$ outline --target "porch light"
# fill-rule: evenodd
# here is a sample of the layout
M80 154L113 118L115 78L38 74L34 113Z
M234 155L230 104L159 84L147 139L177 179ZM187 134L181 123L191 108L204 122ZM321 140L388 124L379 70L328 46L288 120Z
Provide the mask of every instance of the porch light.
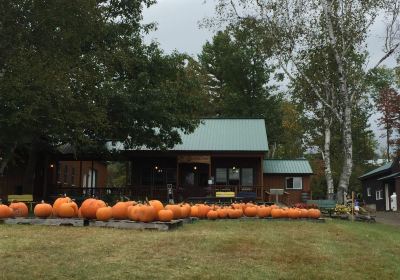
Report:
M236 167L234 165L232 169L235 170L236 170Z
M156 169L154 170L158 170L158 166L153 167Z
M50 168L54 168L54 165L52 164L50 164Z
M196 170L197 170L197 166L194 166L193 169Z

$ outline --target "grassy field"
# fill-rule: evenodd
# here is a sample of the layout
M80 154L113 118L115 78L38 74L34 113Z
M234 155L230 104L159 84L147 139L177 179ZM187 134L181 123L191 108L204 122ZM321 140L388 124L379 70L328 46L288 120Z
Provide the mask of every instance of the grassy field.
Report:
M326 223L261 221L254 221L201 221L172 232L135 231L115 229L0 225L0 279L216 279L391 279L400 279L400 228L378 224L371 224L330 221Z

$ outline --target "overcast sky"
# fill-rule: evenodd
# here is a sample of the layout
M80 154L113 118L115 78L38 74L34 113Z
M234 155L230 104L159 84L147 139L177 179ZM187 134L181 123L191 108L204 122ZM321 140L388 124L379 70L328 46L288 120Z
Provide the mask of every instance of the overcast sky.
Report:
M203 45L206 41L211 39L213 35L212 31L199 27L199 22L206 17L211 17L214 13L215 0L158 0L158 3L144 10L144 23L156 22L158 27L156 31L150 33L146 38L147 41L156 40L165 51L169 53L175 50L195 56L200 53ZM383 50L385 31L385 26L382 19L379 19L371 29L370 35L367 41L369 51L371 55L369 66L375 65L383 55ZM370 121L377 137L383 132L378 130L376 123L377 116L375 114ZM392 67L396 64L395 57L393 57L384 62L387 66ZM382 143L382 138L378 140Z

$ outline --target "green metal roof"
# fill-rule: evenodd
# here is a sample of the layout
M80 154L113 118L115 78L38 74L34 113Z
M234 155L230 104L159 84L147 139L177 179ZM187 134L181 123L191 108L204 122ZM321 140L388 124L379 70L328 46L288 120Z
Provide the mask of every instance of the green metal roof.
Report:
M392 165L393 162L389 162L385 164L384 165L377 168L366 173L359 177L359 179L360 179L376 174L390 169Z
M379 180L384 180L393 178L398 177L400 177L400 172L396 172L398 173L394 173L378 179Z
M251 151L268 152L268 144L265 123L264 119L202 119L201 122L192 134L185 134L180 132L182 143L177 145L169 150L178 151ZM122 142L118 142L108 148L120 150L124 149ZM148 150L144 147L138 150Z
M267 159L268 160L264 160L264 173L269 174L313 174L313 172L308 160L304 159L287 160Z

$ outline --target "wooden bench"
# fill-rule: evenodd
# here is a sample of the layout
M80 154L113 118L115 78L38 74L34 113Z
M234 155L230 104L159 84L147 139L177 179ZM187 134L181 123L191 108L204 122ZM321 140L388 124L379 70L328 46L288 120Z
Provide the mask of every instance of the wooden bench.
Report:
M307 205L311 205L314 204L318 206L321 211L321 212L326 211L330 217L336 207L336 201L334 200L308 200L306 201Z
M19 202L23 202L29 204L30 208L30 212L32 212L33 207L34 206L32 205L36 203L33 201L33 195L31 194L25 194L21 195L8 195L7 199L9 203L10 202L16 201Z
M216 198L234 198L235 196L235 192L228 192L218 191L220 192L216 192Z

